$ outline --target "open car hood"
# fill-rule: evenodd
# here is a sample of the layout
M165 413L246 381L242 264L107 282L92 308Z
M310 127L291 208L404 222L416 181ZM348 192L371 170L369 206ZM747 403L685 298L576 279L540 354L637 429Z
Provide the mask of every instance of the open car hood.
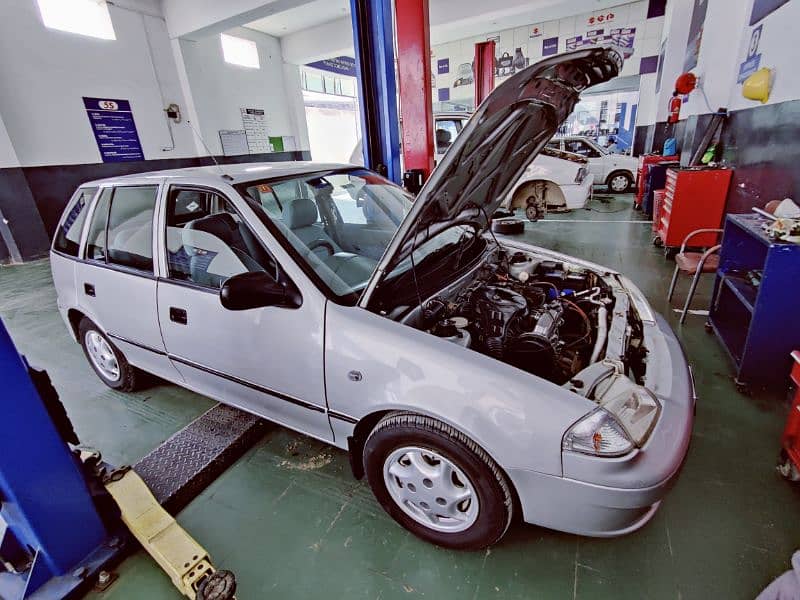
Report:
M558 127L573 110L581 91L617 76L622 68L624 54L613 47L596 47L557 55L522 70L494 89L478 108L430 176L418 195L413 206L395 234L362 296L360 304L366 305L373 291L385 274L410 254L415 248L442 231L458 224L472 224L483 232L487 229L492 215L526 168L555 133Z

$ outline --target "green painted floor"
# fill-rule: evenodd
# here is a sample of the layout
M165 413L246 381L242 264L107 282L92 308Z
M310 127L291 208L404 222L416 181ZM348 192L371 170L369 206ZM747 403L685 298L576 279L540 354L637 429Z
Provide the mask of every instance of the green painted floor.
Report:
M785 397L764 395L743 397L734 390L731 367L717 341L703 330L704 317L691 315L683 328L664 300L672 266L651 243L650 225L630 209L630 196L620 196L605 204L596 198L589 210L550 215L546 221L526 225L526 240L622 270L630 276L675 327L695 368L700 397L691 451L678 483L653 520L640 531L620 539L588 539L521 524L515 525L499 545L480 553L451 552L423 543L395 525L374 502L366 484L352 479L345 454L277 426L179 515L179 521L208 549L216 565L236 572L240 599L291 598L439 599L518 598L634 598L751 598L785 568L800 539L800 522L794 514L800 505L800 489L782 480L773 469L786 408ZM32 364L47 368L84 444L100 449L111 463L131 463L212 405L212 401L174 386L161 385L130 396L110 391L96 378L58 317L47 261L0 269L0 315ZM98 599L180 598L149 557L140 551L120 565L120 579ZM703 309L709 298L710 277L701 289L695 306ZM676 299L682 300L689 281L683 280Z

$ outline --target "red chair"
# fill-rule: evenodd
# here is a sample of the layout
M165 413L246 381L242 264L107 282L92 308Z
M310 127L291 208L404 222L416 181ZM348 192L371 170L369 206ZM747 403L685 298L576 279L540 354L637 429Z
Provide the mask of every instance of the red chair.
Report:
M686 252L687 244L692 237L704 233L722 233L722 229L698 229L688 234L682 244L679 252L675 257L676 264L669 290L667 299L670 303L680 271L693 276L692 281L679 322L684 323L699 280L702 273L715 273L719 265L719 253L720 245L715 245L703 252Z

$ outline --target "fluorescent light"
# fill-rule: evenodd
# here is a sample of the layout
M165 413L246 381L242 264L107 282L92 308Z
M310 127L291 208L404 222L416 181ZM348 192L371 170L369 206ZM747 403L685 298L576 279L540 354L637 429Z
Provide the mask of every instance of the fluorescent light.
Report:
M225 34L220 34L224 58L225 62L243 67L259 69L260 65L257 46L255 42L250 40Z
M44 25L49 28L109 40L116 40L115 34L107 5L105 0L37 0Z

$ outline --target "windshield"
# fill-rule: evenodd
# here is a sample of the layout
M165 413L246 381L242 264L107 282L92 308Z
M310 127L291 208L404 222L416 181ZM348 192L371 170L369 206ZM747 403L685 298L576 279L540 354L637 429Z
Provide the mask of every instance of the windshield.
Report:
M406 191L381 176L362 168L314 173L288 179L252 181L240 185L236 188L271 231L295 258L303 269L331 295L341 300L354 303L368 281L385 250L411 206L412 198Z

